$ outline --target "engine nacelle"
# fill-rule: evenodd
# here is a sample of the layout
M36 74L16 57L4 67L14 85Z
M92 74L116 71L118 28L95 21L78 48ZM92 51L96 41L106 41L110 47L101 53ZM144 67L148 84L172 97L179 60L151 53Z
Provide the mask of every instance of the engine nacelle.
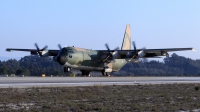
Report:
M49 54L48 50L43 50L45 51L41 51L42 56L45 57L49 56Z
M118 57L118 52L116 51L112 53L114 59Z
M145 56L146 54L144 50L142 50L138 52L138 56L141 58Z

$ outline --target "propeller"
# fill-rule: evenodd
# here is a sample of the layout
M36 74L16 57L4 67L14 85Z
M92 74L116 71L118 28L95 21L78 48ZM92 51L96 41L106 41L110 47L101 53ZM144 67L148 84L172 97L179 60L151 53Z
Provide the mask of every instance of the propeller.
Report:
M139 50L137 50L135 41L132 41L132 44L134 48L134 51L133 49L134 52L128 52L127 55L128 58L141 58L145 55L145 51L146 47L144 47Z
M112 58L112 62L113 60L114 62L115 54L117 54L117 49L118 51L119 47L116 47L113 51L115 52L112 53L110 49L108 44L106 42L105 46L107 49L109 53L108 57L111 57Z
M35 43L35 46L40 57L42 57L42 53L39 51L43 51L47 49L48 48L47 44L44 48L40 49L37 43Z

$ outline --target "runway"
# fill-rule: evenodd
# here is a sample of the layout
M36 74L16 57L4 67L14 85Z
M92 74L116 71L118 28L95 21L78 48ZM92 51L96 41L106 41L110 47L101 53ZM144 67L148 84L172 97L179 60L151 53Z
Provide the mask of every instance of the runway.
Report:
M104 85L129 85L148 84L160 84L179 83L200 83L200 77L0 77L0 88L7 88L9 87L14 88L18 88L37 87L52 87L71 86L92 86L97 85L95 86Z

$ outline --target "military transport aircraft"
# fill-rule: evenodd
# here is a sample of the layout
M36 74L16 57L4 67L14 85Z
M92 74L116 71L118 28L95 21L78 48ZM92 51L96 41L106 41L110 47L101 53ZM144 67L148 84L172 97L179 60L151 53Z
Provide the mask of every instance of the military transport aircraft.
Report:
M25 49L7 48L6 51L25 51L30 52L30 54L36 55L36 54L42 57L53 56L53 60L58 62L58 63L64 67L64 72L70 72L71 69L77 69L81 71L83 75L90 76L90 72L93 71L98 71L102 72L102 75L107 76L109 76L109 73L119 71L126 63L131 62L138 62L140 57L141 58L152 58L162 56L169 56L168 52L178 51L189 50L196 50L193 48L177 48L157 49L148 49L144 48L140 49L137 49L134 41L132 42L134 49L131 49L131 34L130 27L129 23L126 27L124 36L121 48L121 50L120 51L118 47L111 51L108 45L109 44L105 44L107 50L92 50L75 47L74 46L70 47L64 47L62 48L60 44L58 44L59 50L53 50L47 49L47 46L43 47L45 48L40 49L36 43L35 45L36 49Z

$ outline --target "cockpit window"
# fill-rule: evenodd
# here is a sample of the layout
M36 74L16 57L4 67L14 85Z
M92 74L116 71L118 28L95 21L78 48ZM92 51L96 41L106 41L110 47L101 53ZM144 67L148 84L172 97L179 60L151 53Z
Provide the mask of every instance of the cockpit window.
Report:
M62 55L67 55L68 53L67 49L65 48L64 48L60 50L59 54Z
M68 52L69 53L73 53L73 50L69 49Z
M64 52L66 55L68 53L67 50L68 49L64 49L63 53Z

